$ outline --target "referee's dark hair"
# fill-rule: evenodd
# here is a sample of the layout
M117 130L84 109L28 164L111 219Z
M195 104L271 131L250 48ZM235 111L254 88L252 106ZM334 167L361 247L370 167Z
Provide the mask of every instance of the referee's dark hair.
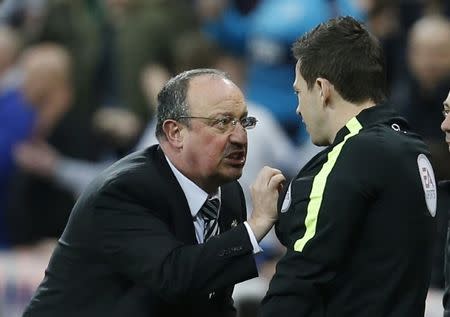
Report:
M307 83L308 89L312 89L317 78L321 77L330 81L341 96L347 101L358 104L368 100L379 103L386 99L386 85L385 62L382 48L378 40L367 30L363 24L351 17L347 16L329 20L319 25L301 37L293 44L292 51L300 66L298 70Z

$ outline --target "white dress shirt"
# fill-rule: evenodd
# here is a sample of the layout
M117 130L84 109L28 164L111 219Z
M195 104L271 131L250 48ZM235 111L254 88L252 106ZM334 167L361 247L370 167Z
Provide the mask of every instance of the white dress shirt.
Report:
M189 179L180 172L170 161L166 155L165 157L168 163L183 191L187 200L188 204L192 217L195 230L196 238L199 243L203 243L203 234L204 222L202 217L197 215L203 205L207 199L218 198L220 202L219 209L219 214L220 216L221 196L221 188L219 187L217 192L214 195L210 196L202 189ZM257 253L262 251L258 244L255 236L248 223L244 222L246 228L250 238L253 248L253 253Z

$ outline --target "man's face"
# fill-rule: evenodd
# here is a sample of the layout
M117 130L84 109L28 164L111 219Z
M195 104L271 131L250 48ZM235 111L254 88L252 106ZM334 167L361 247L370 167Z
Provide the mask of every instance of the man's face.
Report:
M421 85L429 85L433 87L439 83L444 78L449 75L450 69L450 31L443 25L429 23L426 27L421 30L416 30L411 35L408 46L408 62L412 73Z
M427 39L428 42L422 43L412 43L409 52L409 62L411 70L420 83L425 82L430 82L434 85L447 75L450 70L450 41L448 40L445 42L437 40L432 36Z
M297 114L301 116L304 123L313 143L317 145L329 145L329 140L326 132L325 113L320 96L320 89L316 83L311 90L308 89L307 84L300 72L300 62L297 62L296 67L296 77L293 86L294 90L298 97L298 106L296 110Z
M448 115L450 111L450 90L449 93L446 99L443 103L443 109L444 119L441 125L441 129L444 133L445 131L445 139L447 143L449 146L449 152L450 150L450 115Z
M189 168L190 178L202 187L214 187L239 178L242 173L246 157L247 147L247 131L238 123L229 129L225 129L215 120L192 118L190 122L190 127L183 130L183 158ZM204 75L191 79L187 94L187 102L190 108L190 116L217 119L229 117L239 120L247 116L247 109L242 92L235 84L230 81L216 76Z
M54 126L69 109L72 104L72 99L71 88L69 82L69 62L64 54L58 47L42 47L25 53L21 60L21 65L23 73L23 80L21 90L25 98L38 112L38 121L36 124L36 133L45 135L51 132Z

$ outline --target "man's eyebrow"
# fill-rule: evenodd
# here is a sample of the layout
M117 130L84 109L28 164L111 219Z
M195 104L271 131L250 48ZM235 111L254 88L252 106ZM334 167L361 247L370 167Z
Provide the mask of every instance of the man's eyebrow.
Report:
M217 113L212 116L217 117L221 117L219 116L228 117L235 117L234 114L235 113L229 112L219 112L221 113ZM241 116L240 115L241 118L246 116L248 115L248 111L244 111L246 112L243 112Z
M443 104L444 107L450 107L450 105L446 102L448 101L444 101Z

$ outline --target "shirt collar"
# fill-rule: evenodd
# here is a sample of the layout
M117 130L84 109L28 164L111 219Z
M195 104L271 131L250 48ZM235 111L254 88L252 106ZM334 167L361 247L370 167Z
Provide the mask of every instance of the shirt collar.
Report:
M219 187L216 193L209 196L206 192L193 182L180 172L172 163L166 155L164 155L170 167L182 189L185 195L192 216L194 219L197 215L200 209L208 198L218 198L221 202L221 188Z

